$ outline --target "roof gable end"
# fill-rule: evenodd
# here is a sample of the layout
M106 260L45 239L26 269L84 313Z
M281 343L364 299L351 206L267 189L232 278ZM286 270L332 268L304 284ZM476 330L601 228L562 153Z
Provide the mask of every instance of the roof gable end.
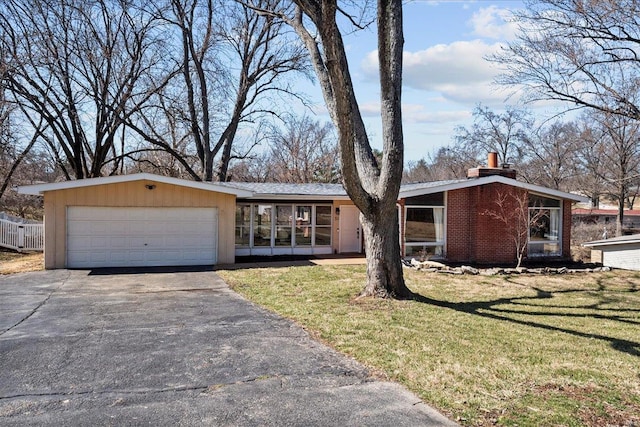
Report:
M532 192L557 198L571 200L577 202L587 203L589 199L579 195L530 184L510 178L497 175L471 179L444 181L425 183L423 185L413 184L402 186L400 190L399 198L407 198L423 194L427 194L445 191L449 191L494 183L501 183L507 185L525 189Z

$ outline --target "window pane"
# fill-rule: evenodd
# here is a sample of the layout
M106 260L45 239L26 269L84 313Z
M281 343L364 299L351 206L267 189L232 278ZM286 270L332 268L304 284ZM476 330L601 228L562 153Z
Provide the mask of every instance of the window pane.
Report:
M311 246L311 222L312 206L295 206L295 219L296 223L295 228L295 246Z
M543 242L541 243L530 243L528 247L528 256L547 256L560 255L560 245L556 242Z
M271 246L271 241L272 206L270 205L256 205L254 212L254 246Z
M559 240L560 240L560 209L538 209L532 208L529 211L530 225L530 233L528 251L528 256L545 256L560 255L561 251Z
M444 206L444 192L437 192L439 193L426 194L407 198L405 202L407 206L410 205L435 206Z
M291 246L292 242L291 238L292 232L292 205L276 205L276 227L275 246Z
M316 206L316 225L331 225L332 213L332 206Z
M406 213L406 219L405 242L442 242L444 238L444 209L438 208L407 208Z
M533 194L529 194L529 207L560 207L560 200L556 199L549 198Z
M238 246L249 246L250 240L250 221L251 223L250 204L244 205L236 205L236 217L235 244Z
M554 241L559 239L559 235L560 209L530 209L529 213L530 221L530 241L541 241L550 240Z
M326 227L315 227L315 246L331 246L331 227Z

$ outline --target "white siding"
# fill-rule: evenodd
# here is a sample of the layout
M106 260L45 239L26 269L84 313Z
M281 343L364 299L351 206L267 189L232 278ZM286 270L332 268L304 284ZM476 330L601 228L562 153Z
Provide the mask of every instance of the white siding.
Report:
M217 260L217 210L213 208L160 208L120 207L76 207L68 207L67 216L67 267L75 268L149 266L210 265L215 264Z
M636 243L632 244L625 244L606 246L601 247L602 253L603 265L610 267L631 270L640 270L640 243Z

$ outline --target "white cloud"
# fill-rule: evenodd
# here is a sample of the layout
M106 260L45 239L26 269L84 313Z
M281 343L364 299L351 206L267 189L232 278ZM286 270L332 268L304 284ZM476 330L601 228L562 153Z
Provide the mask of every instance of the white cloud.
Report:
M468 24L473 28L473 34L481 37L499 40L514 40L518 30L516 22L509 22L512 12L506 9L502 9L496 6L489 7L480 9L474 13Z
M431 124L458 123L471 117L471 110L445 111L435 111L428 109L428 106L421 104L402 103L403 122L408 123L422 123ZM360 104L360 111L363 117L380 117L380 102L369 102Z
M470 111L432 111L427 109L425 105L417 104L403 104L402 110L403 114L403 121L409 123L436 124L441 124L451 123L456 124L471 117Z
M380 116L381 106L380 108L380 103L376 102L367 102L363 103L360 103L359 106L362 117L376 117Z
M495 65L485 60L485 57L497 52L502 47L500 43L488 44L480 40L472 41L459 41L448 44L440 44L421 51L404 53L403 82L405 87L438 93L447 100L467 104L475 104L479 102L487 104L502 103L506 97L506 93L499 91L492 84L499 71ZM370 79L377 79L378 67L377 51L373 51L367 55L362 64L363 73Z

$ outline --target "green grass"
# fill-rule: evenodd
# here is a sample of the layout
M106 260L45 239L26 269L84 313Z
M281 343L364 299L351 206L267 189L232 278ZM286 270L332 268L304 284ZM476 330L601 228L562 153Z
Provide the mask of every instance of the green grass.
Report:
M573 426L638 425L640 420L640 273L620 272L547 276L448 276L405 270L405 279L409 287L423 297L423 301L355 300L365 281L365 266L314 266L220 271L221 276L237 291L253 301L297 322L322 341L355 358L383 377L402 383L428 403L463 425L498 425L519 426L559 425Z

